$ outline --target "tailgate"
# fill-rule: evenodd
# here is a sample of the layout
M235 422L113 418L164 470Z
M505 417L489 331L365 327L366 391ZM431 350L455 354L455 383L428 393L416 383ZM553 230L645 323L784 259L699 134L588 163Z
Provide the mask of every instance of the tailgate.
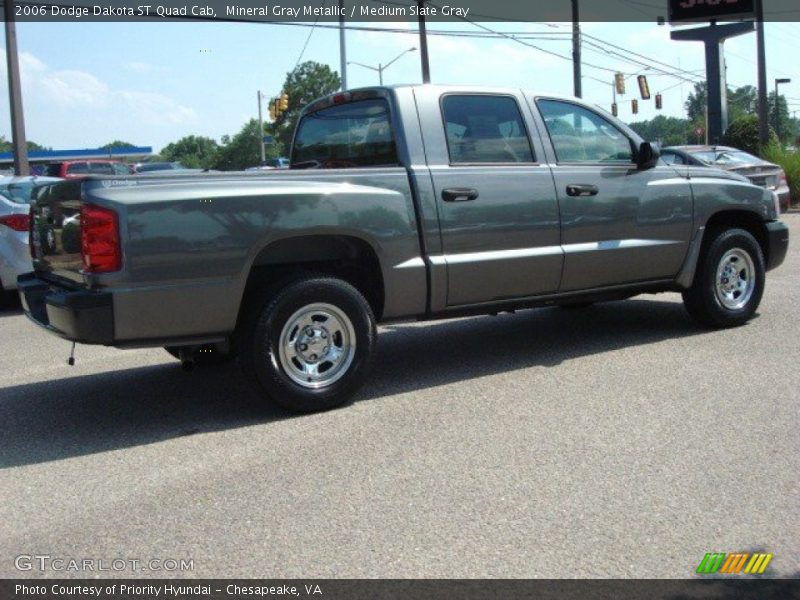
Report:
M41 275L52 275L83 285L81 250L80 216L82 180L67 180L39 188L31 205L31 242L35 272Z

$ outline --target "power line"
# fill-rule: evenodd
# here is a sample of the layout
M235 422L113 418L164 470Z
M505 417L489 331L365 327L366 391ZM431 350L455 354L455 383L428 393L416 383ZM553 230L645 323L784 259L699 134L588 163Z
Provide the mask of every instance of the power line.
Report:
M320 17L318 15L313 24L311 28L301 51L295 65L295 69L299 65L302 59L318 23ZM324 8L325 0L322 0L321 4L321 8Z
M572 58L540 47L529 43L522 38L493 30L481 24L464 17L458 17L458 18L479 28L498 36L505 38L523 45L537 50L543 53L560 58L567 61L572 62ZM590 63L584 62L583 65L589 67L609 72L615 72L618 70ZM430 5L441 10L441 7L429 2Z

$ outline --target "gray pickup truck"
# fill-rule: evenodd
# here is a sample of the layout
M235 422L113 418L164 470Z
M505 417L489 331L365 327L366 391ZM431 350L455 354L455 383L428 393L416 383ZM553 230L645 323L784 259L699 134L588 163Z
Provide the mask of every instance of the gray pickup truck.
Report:
M345 403L365 380L376 339L377 322L432 319L551 305L575 306L657 292L681 291L689 313L704 325L723 328L743 324L755 313L764 291L765 272L782 264L788 248L788 229L778 218L775 194L727 172L661 163L656 149L607 113L581 102L519 90L425 85L369 88L334 94L305 107L296 129L289 170L253 173L92 178L40 188L32 208L31 233L35 272L19 277L24 312L35 322L69 341L120 347L163 347L186 364L209 365L236 358L263 396L295 412L327 409Z

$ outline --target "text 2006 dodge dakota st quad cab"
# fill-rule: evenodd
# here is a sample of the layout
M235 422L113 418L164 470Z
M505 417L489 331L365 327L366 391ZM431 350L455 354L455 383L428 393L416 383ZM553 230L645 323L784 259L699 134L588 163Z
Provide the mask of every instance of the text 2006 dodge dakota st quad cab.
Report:
M345 403L365 379L376 338L376 322L486 313L551 304L573 305L663 291L681 291L689 314L709 327L742 325L756 312L765 287L765 272L782 264L788 247L788 228L778 220L776 195L733 174L704 168L668 166L659 161L657 151L622 123L602 111L578 101L512 89L484 89L427 85L369 88L331 95L306 107L295 131L290 170L254 173L87 179L42 187L32 207L32 248L35 272L19 277L25 313L34 321L67 340L121 347L163 346L186 363L209 364L236 357L264 397L296 412L327 409Z

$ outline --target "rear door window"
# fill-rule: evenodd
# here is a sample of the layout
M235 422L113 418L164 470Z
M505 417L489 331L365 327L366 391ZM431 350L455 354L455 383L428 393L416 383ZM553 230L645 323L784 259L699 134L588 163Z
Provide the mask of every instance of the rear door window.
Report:
M527 132L516 100L509 96L475 95L446 95L441 102L450 159L451 163L534 163L534 158Z

